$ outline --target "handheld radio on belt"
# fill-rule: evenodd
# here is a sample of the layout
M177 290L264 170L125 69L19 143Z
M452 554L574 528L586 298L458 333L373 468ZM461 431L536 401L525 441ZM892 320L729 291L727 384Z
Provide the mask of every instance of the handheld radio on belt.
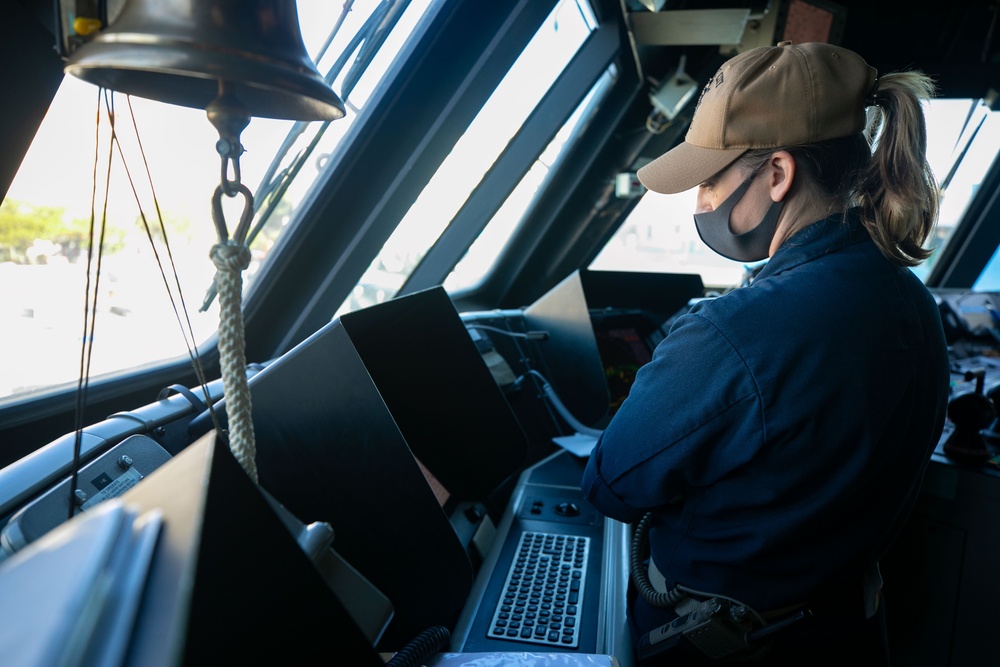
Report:
M672 607L678 614L677 618L642 635L636 648L640 660L680 648L682 642L687 642L705 656L713 660L737 657L750 660L763 656L770 648L769 641L772 635L811 616L811 610L803 607L770 621L747 605L722 595L703 594L678 586L670 590L659 590L651 583L647 567L644 563L648 557L648 526L652 516L649 512L635 527L630 553L631 576L638 592L650 605L664 607ZM698 601L694 596L706 598Z

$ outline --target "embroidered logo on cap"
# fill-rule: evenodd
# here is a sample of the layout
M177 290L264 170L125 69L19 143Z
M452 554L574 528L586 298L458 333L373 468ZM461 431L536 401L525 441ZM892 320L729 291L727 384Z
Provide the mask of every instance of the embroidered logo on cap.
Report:
M721 86L724 81L724 76L723 71L721 68L714 77L709 79L703 88L696 103L694 112L695 111L696 113L701 104L702 100L707 92L714 88Z

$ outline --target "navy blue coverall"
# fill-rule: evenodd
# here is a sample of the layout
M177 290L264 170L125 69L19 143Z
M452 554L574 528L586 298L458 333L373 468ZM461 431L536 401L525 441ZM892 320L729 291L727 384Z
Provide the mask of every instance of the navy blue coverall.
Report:
M784 243L749 285L696 305L677 319L649 362L639 370L629 394L599 440L584 472L582 487L587 499L606 516L632 523L651 511L650 555L669 586L677 585L733 598L764 612L811 600L817 591L857 581L882 557L913 506L931 454L942 432L950 390L947 348L935 299L911 271L892 264L882 255L856 216L836 216L805 227ZM633 631L640 634L674 616L670 610L651 608L640 598L629 611Z

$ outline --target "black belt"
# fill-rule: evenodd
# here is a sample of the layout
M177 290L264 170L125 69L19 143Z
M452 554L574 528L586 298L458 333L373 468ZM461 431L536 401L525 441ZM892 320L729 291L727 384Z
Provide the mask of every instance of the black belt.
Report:
M808 609L810 615L818 615L823 617L838 616L849 617L864 613L864 618L872 618L877 611L881 602L882 582L877 562L859 579L841 580L823 586L805 601L762 612L757 612L760 617L769 622ZM666 592L666 580L656 567L651 557L648 562L648 571L651 586L659 592Z

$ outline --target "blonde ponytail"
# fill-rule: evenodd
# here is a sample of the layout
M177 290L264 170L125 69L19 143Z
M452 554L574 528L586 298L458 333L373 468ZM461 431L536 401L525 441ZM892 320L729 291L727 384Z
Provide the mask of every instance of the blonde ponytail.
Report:
M932 251L924 246L937 222L940 196L938 187L926 158L927 134L921 99L933 97L934 89L932 81L921 72L907 71L887 74L878 79L872 96L866 135L874 150L854 190L854 204L861 209L861 218L874 241L886 257L902 266L916 266L929 257Z

